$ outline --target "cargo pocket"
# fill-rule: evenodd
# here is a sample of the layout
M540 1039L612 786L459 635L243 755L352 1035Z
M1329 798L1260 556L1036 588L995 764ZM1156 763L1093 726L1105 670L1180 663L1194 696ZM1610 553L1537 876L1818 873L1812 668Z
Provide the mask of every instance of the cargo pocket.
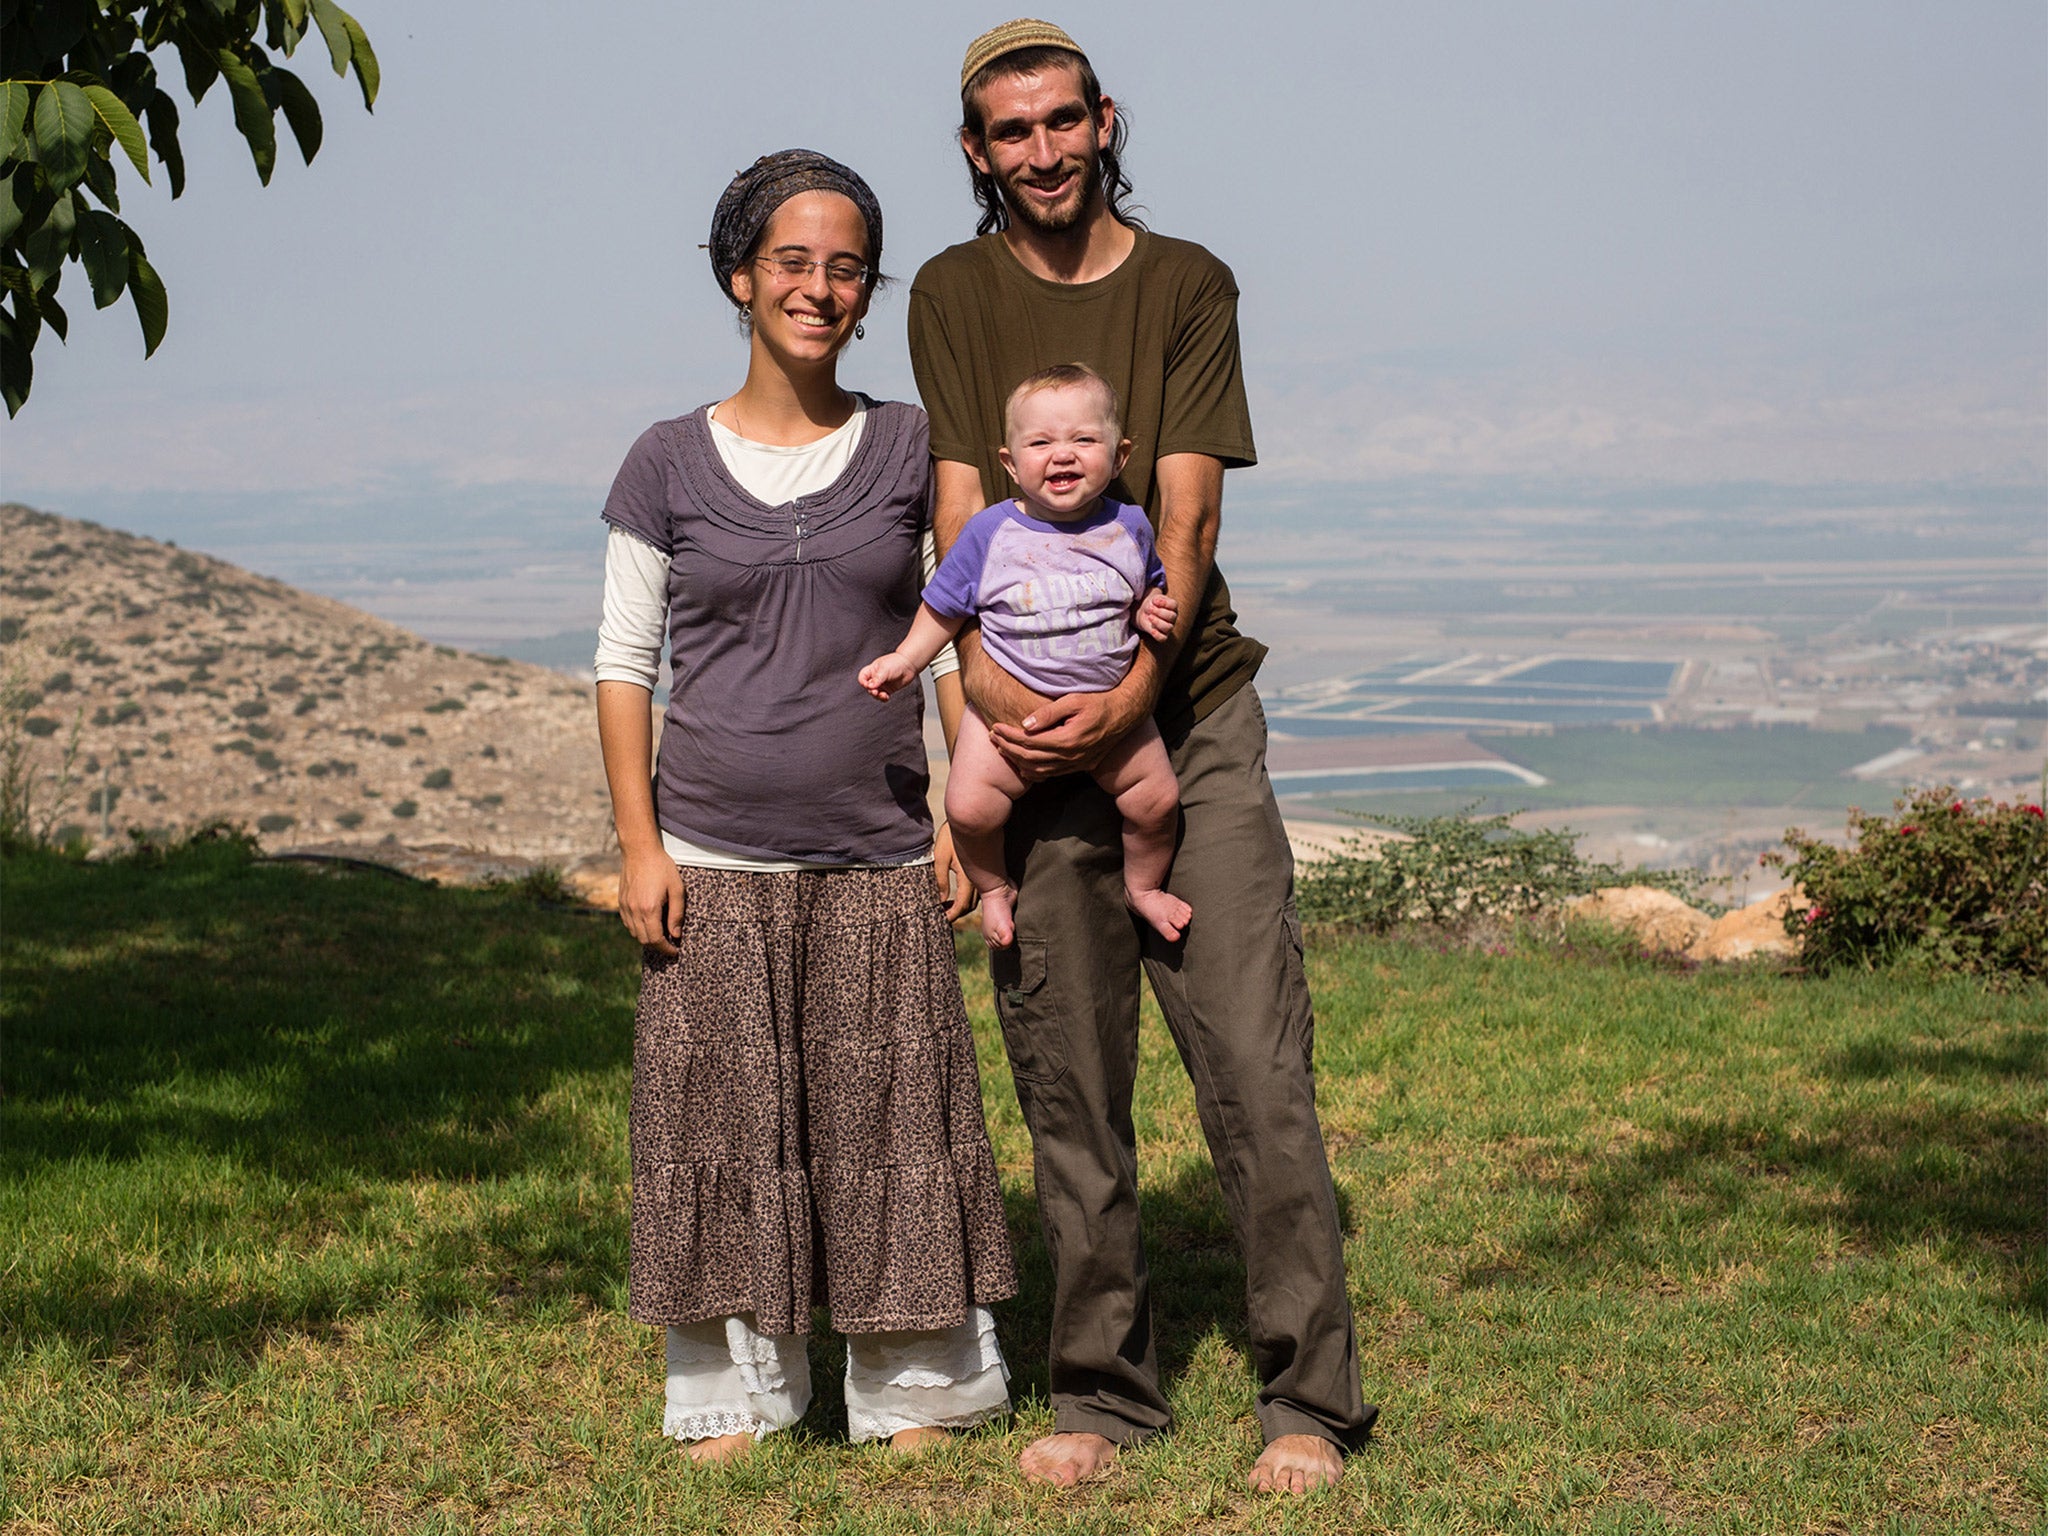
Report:
M1314 1026L1313 1008L1305 973L1305 951L1302 927L1295 901L1291 895L1283 906L1281 914L1285 948L1281 957L1286 978L1286 1003L1290 1024L1298 1040L1304 1061L1313 1066Z
M1046 942L1042 940L1021 940L1013 946L991 951L991 971L997 1010L1014 1078L1031 1084L1052 1084L1067 1071L1067 1050L1057 1005L1047 981Z

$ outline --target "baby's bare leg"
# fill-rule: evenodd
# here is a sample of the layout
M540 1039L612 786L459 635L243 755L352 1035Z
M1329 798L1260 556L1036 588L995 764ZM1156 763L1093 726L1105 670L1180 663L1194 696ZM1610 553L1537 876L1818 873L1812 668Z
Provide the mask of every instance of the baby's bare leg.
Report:
M1097 783L1114 797L1123 820L1124 876L1128 904L1167 940L1179 940L1192 915L1189 905L1163 889L1171 866L1179 819L1178 785L1165 747L1155 724L1148 718L1126 735L1094 774Z
M995 947L1006 947L1014 941L1014 893L1004 868L1002 834L1014 801L1026 788L993 744L984 722L971 705L965 709L956 739L945 795L945 809L959 863L982 897L984 937Z

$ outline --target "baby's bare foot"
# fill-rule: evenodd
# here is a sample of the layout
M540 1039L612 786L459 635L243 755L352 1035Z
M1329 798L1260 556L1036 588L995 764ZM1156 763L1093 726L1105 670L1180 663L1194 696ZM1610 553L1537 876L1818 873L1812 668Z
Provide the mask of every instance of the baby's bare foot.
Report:
M943 1427L927 1426L914 1426L897 1432L890 1437L889 1444L892 1451L905 1455L918 1455L944 1444L951 1438L951 1432Z
M1162 889L1140 891L1126 887L1127 904L1168 941L1178 941L1192 916L1190 905Z
M985 940L995 948L1009 947L1014 941L1013 903L1015 892L1014 887L1005 884L982 893L982 927Z

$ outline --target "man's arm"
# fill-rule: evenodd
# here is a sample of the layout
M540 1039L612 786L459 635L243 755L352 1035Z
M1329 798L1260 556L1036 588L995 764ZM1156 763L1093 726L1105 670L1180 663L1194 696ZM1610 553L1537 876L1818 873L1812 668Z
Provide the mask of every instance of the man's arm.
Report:
M1167 591L1177 597L1179 611L1171 638L1164 642L1143 641L1129 673L1114 690L1092 694L1070 694L1034 709L1014 722L991 719L991 738L1026 781L1093 768L1107 749L1153 712L1166 674L1193 632L1213 562L1219 532L1223 461L1207 454L1181 453L1161 457L1154 466L1162 500L1156 551L1167 574Z

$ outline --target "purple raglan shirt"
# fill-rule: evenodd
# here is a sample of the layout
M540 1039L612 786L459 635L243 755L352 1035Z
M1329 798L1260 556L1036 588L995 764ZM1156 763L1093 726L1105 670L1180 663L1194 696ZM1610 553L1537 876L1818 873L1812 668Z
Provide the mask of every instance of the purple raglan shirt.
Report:
M978 617L986 653L1021 683L1046 697L1111 690L1124 678L1140 642L1132 620L1136 604L1151 587L1165 587L1165 574L1155 552L1150 524L1141 508L1105 498L1095 513L1074 523L1052 523L1030 516L1012 499L990 506L971 519L922 594L924 603L946 618Z

